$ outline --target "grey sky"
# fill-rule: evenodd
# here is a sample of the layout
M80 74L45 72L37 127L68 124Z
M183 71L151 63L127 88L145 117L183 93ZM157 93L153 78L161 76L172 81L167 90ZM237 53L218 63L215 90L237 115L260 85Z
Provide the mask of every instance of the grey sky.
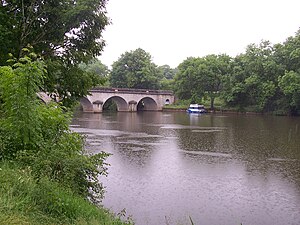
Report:
M271 41L273 43L281 43L285 41L287 37L294 35L300 26L300 0L294 0L184 0L109 0L107 5L108 15L111 19L113 24L109 25L104 33L104 38L107 44L100 59L103 63L109 66L120 57L122 53L139 48L143 49L152 55L153 62L159 65L169 64L172 67L176 67L185 59L190 56L201 57L210 54L218 54L225 53L233 57L237 54L245 52L246 46L251 43L259 43L262 39Z

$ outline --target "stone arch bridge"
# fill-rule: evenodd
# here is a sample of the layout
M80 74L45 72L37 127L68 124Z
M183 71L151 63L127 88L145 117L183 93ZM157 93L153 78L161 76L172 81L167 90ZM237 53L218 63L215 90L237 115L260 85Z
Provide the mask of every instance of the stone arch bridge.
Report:
M175 99L172 91L158 90L137 89L119 88L102 88L93 88L88 96L81 98L80 103L82 107L84 112L94 112L99 113L103 111L103 107L106 102L110 100L114 101L116 103L118 111L130 112L134 112L139 110L150 111L161 111L164 105L173 104Z

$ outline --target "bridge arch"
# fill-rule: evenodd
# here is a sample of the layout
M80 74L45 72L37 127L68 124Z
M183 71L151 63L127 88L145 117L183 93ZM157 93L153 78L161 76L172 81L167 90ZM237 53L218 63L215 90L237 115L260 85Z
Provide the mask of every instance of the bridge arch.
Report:
M137 110L140 111L156 111L158 109L158 105L156 101L153 98L149 97L145 97L141 99L140 99L137 105Z
M172 91L162 90L135 89L122 88L96 87L90 90L90 94L84 98L81 99L81 104L84 112L89 112L102 113L104 104L108 104L107 100L114 102L117 111L135 112L138 110L159 111L163 110L164 105L173 104L175 100L175 96L174 96Z
M93 111L93 106L91 102L90 102L88 98L84 97L83 96L80 100L80 105L81 105L84 112L93 112L94 110Z
M103 106L110 100L111 100L116 103L117 107L117 111L128 111L128 104L125 99L119 96L113 96L109 98L104 101Z

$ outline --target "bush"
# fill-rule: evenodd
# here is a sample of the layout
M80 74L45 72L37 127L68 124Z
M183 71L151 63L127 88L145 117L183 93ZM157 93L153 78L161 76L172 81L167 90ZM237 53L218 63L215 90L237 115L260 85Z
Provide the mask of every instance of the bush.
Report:
M55 103L47 105L37 98L37 93L43 82L43 75L46 71L43 62L37 59L35 55L30 54L12 65L0 68L0 93L3 103L3 116L0 120L0 160L13 160L17 162L24 168L29 168L37 182L45 178L63 185L71 190L75 193L96 203L102 200L103 189L99 179L99 175L106 175L106 169L104 161L107 156L104 152L91 156L86 154L84 150L84 140L80 135L70 131L69 124L71 118L70 114L66 113L66 109Z

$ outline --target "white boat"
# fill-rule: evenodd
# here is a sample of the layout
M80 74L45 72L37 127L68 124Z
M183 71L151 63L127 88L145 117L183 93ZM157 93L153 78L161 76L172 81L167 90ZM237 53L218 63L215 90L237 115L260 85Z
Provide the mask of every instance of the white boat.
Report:
M203 105L194 104L190 104L189 108L186 110L188 113L206 113L206 111Z

